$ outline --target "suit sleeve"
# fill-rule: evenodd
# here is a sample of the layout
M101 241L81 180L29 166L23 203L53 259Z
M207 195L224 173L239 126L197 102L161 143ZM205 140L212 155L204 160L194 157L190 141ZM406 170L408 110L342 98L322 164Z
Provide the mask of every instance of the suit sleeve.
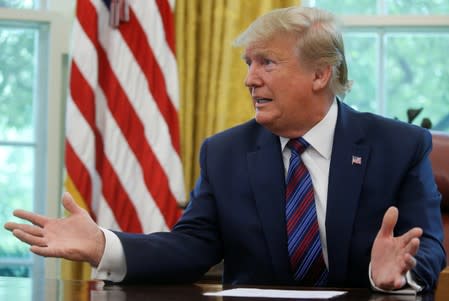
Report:
M191 193L191 198L188 206L180 219L171 232L152 233L147 235L141 234L117 233L124 249L127 267L127 272L124 282L169 283L191 283L197 281L211 267L222 259L222 248L220 234L217 225L217 214L212 185L208 182L207 169L207 139L201 148L200 157L201 173L195 187Z
M446 266L444 249L442 245L443 237L442 223L440 207L441 196L437 189L432 172L429 156L431 149L431 134L427 131L422 131L424 137L420 140L421 142L416 151L414 163L406 173L399 195L401 196L398 203L399 213L399 220L396 228L397 234L401 234L416 226L423 228L423 235L420 241L420 245L419 250L416 256L417 261L417 265L412 271L419 283L424 286L424 290L433 289L436 285L440 271Z

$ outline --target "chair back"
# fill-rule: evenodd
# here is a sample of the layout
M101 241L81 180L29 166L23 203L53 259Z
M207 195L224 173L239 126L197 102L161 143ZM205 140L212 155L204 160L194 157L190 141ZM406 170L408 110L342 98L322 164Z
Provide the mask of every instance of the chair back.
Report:
M431 131L432 134L433 148L430 156L434 177L439 190L442 196L442 201L441 206L445 238L444 239L444 245L446 252L448 265L449 263L449 134L444 132L435 131Z

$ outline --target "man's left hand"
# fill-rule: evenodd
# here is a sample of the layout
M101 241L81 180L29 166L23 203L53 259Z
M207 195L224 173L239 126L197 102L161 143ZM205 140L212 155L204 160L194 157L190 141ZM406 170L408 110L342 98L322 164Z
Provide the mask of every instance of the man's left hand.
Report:
M375 239L371 253L371 277L377 287L384 290L393 290L402 288L406 283L405 274L417 265L414 257L418 251L420 242L420 238L423 232L422 229L417 227L412 229L400 236L394 238L393 231L398 219L398 209L395 207L390 207L386 212L383 219L381 227Z

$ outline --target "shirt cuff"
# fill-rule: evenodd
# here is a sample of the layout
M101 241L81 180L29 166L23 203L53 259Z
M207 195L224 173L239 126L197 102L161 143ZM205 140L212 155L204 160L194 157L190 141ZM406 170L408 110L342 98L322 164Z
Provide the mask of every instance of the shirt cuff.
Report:
M111 231L106 229L100 228L103 232L105 237L105 247L103 255L97 268L92 268L92 278L94 279L105 280L115 282L121 282L125 278L127 270L125 254L120 239Z
M405 276L406 281L406 285L403 288L395 290L385 290L380 288L376 286L372 278L371 267L371 262L369 265L369 278L371 286L371 287L374 291L386 293L391 294L401 294L405 295L412 294L416 294L421 291L422 291L423 287L418 284L415 279L413 275L410 271L407 272Z
M416 282L416 278L411 271L408 271L406 274L406 276L407 284L417 292L421 292L424 288L423 286L419 285L417 281Z

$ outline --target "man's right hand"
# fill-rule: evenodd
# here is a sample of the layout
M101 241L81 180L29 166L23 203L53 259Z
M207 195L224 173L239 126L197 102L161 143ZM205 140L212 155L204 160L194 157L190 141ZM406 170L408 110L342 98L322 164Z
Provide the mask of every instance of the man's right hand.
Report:
M56 257L79 261L88 261L93 267L97 267L103 255L105 244L105 240L103 232L96 224L85 210L77 205L69 193L64 193L62 200L63 206L71 214L63 218L50 218L34 213L22 210L15 210L13 214L18 217L32 223L32 225L12 222L8 222L3 226L20 240L30 245L30 250L35 254L46 257Z

